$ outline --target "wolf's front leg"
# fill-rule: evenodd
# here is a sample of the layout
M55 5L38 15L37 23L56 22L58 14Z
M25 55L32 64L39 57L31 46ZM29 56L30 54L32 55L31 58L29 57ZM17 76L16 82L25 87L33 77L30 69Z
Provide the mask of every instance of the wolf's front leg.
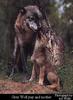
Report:
M43 67L40 67L40 71L39 78L39 85L44 85L44 81L45 73L45 66L41 66Z
M12 58L12 64L10 70L11 68L11 71L9 77L12 77L14 74L16 68L17 70L17 66L16 64L18 57L17 59L18 55L17 56L18 48L18 44L17 37L15 37L14 42L14 48Z

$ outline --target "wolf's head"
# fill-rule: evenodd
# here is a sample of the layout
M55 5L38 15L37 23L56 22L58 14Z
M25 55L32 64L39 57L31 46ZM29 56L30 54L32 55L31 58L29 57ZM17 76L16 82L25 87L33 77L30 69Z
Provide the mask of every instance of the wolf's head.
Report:
M25 16L25 18L24 22L23 27L25 27L25 24L31 29L34 31L37 31L41 26L41 24L42 14L37 6L28 6L24 7L24 8L20 10L21 15L24 16Z

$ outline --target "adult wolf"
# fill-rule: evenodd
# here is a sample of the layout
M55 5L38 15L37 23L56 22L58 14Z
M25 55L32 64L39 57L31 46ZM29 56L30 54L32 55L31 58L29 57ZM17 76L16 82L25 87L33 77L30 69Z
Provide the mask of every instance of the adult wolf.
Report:
M13 59L14 62L12 67L12 71L10 75L11 76L12 76L14 72L15 71L13 70L18 68L17 64L18 65L20 58L22 63L23 68L22 66L24 72L27 73L28 69L27 71L28 67L27 69L27 58L29 54L32 55L33 50L35 42L36 34L39 32L37 32L39 29L41 25L40 21L42 18L42 14L37 6L34 6L30 5L32 6L27 6L20 10L16 20L15 23L14 28L15 26L15 31L16 33L14 41L15 41L14 44Z

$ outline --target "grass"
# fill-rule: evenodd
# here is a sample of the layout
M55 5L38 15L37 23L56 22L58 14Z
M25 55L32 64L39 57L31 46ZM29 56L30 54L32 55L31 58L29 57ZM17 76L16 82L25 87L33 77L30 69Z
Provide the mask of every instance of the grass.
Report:
M61 78L63 86L62 92L73 93L73 58L72 54L65 54L65 63L59 71L58 69L58 72Z
M59 70L59 74L63 83L63 88L62 92L73 92L73 65L69 64L68 65L64 65L62 69Z

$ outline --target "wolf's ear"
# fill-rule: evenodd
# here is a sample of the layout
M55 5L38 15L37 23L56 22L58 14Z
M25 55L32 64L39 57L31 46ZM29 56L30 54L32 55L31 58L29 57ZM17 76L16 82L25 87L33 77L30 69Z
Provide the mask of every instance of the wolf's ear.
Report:
M25 8L22 8L20 11L20 13L23 15L27 13L25 12L27 12Z

